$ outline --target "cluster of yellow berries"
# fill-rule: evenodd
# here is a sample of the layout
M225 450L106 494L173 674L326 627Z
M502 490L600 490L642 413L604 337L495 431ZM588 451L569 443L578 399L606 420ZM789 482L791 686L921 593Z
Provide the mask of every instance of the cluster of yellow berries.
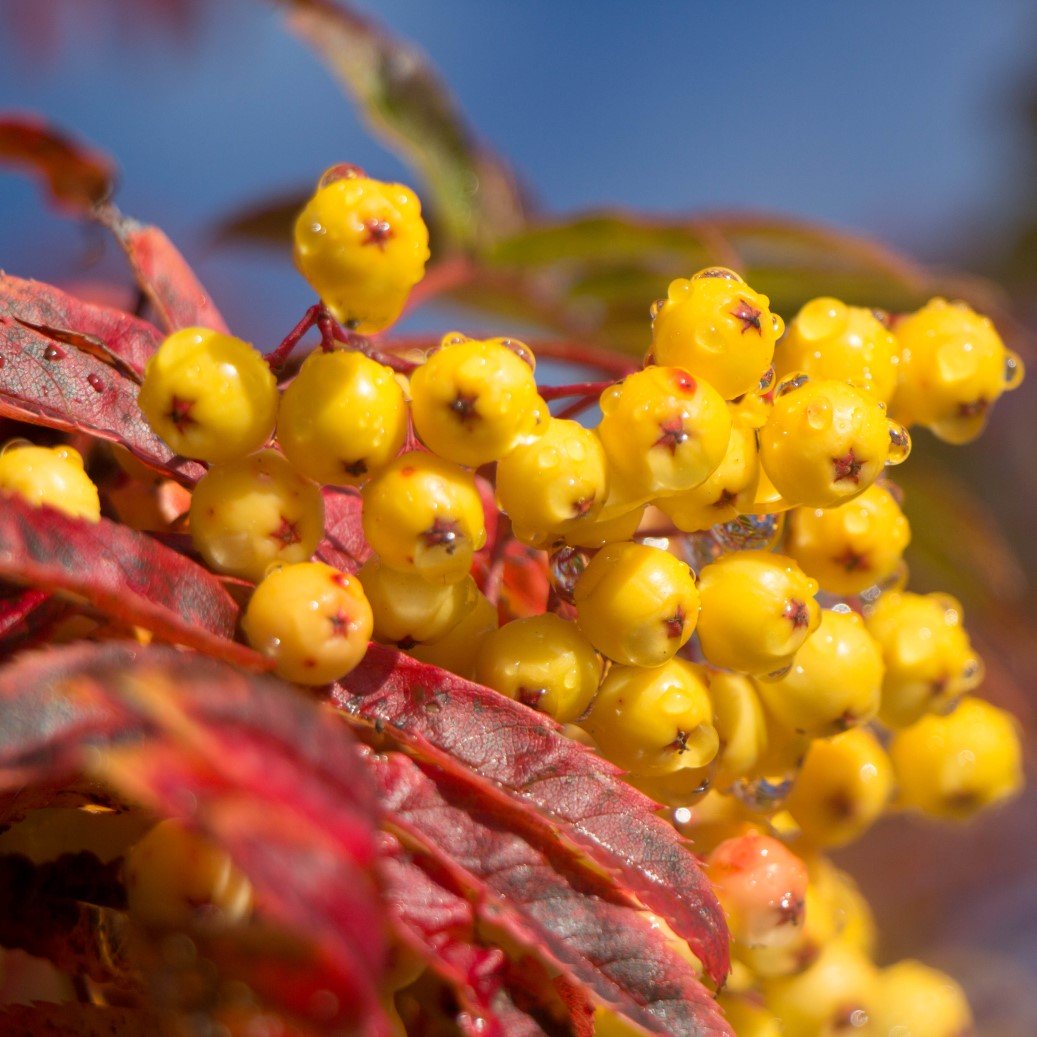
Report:
M983 675L953 598L904 591L902 555L911 535L895 487L882 476L911 449L906 426L923 425L952 443L978 435L994 401L1022 377L1022 366L988 321L965 305L937 300L898 320L828 298L810 301L786 328L767 300L728 268L709 268L673 284L652 310L651 342L644 367L602 391L596 428L553 416L536 383L534 354L519 341L448 335L407 378L355 348L314 352L282 391L260 352L230 335L193 327L171 334L148 364L139 403L150 424L175 452L211 465L193 492L189 522L195 546L214 570L257 583L242 621L245 636L288 680L315 685L341 678L359 663L373 637L551 715L627 772L630 781L673 809L707 860L729 918L737 969L723 1002L741 1037L859 1032L952 1037L966 1026L969 1011L954 983L913 962L875 970L867 905L822 853L856 838L893 804L945 818L963 818L1016 792L1021 782L1019 739L1011 716L972 695ZM359 334L379 333L398 317L428 258L428 235L411 191L340 168L326 177L296 224L296 262L334 316ZM486 542L490 528L564 564L549 611L515 618L489 598L472 573ZM95 519L99 508L75 452L23 447L0 456L0 488ZM324 533L322 485L358 489L371 558L355 576L310 560ZM740 542L740 521L765 529L762 542Z

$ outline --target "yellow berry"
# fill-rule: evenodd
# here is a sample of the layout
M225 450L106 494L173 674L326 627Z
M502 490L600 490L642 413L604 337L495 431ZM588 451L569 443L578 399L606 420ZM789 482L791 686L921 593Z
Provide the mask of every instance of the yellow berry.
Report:
M740 674L716 671L709 674L709 693L713 705L714 721L720 740L720 748L714 781L718 787L725 788L738 778L752 773L766 752L767 742L767 726L765 714L755 686L750 679Z
M483 594L477 591L474 602L455 626L435 642L418 644L408 650L408 654L421 661L441 668L468 679L473 678L476 659L483 639L492 631L497 629L499 623L497 607Z
M912 725L896 732L889 747L898 785L898 802L903 806L943 819L963 820L1016 794L1022 788L1022 750L1017 722L1011 714L980 699L965 697L949 715L927 715Z
M602 662L590 643L573 623L550 612L512 621L486 635L481 642L475 668L475 680L546 714L561 722L573 721L585 711L598 688L602 671Z
M432 454L414 451L399 457L364 486L362 523L365 537L386 566L405 572L414 572L433 583L460 583L469 573L474 552L484 545L486 536L483 506L472 475L457 465Z
M784 330L781 318L770 311L768 298L754 291L736 274L723 268L706 268L689 279L676 279L669 284L666 301L654 309L651 353L659 364L683 368L696 377L705 379L726 399L733 399L756 388L770 366L776 342Z
M358 665L366 652L373 625L371 609L358 579L322 563L304 562L275 569L257 585L241 622L250 645L273 660L276 672L287 680L309 685L320 685L343 677Z
M618 665L611 667L593 702L587 719L582 725L593 737L603 755L620 767L640 775L663 775L684 769L702 767L713 759L718 749L718 736L712 724L712 710L703 669L679 659L671 659L663 665L649 669Z
M575 547L596 548L621 541L629 541L640 527L645 511L645 505L640 505L628 510L611 510L607 502L603 513L594 519L582 520L574 520L558 531L558 535L564 544Z
M870 720L878 710L884 669L880 650L858 613L822 609L820 625L797 653L788 672L778 680L761 682L758 686L766 708L783 726L814 737L826 737Z
M820 622L819 607L814 599L818 589L816 582L805 575L791 559L764 551L731 552L703 568L698 579L702 606L698 629L703 655L714 665L758 676L768 675L786 668Z
M907 433L887 418L883 405L866 391L838 381L791 379L779 385L771 412L760 432L760 460L773 485L787 502L823 508L842 504L863 492L881 473L886 465L904 461L910 448Z
M724 994L716 998L728 1023L737 1037L782 1037L783 1032L779 1021L769 1010L752 998L733 994Z
M946 711L964 694L978 686L983 676L983 667L962 624L962 607L953 597L940 593L925 595L891 590L880 597L866 617L868 629L881 647L885 664L880 719L889 726L902 727L913 723L930 711Z
M338 350L311 354L284 393L279 410L277 426L278 441L290 461L301 472L319 483L338 485L358 485L389 464L402 448L407 430L407 405L393 370L355 351Z
M959 1037L972 1032L973 1018L964 991L949 975L911 959L905 959L880 971L878 978L878 992L873 1007L871 1026L876 1034L898 1037Z
M731 417L723 398L712 386L677 367L650 367L628 376L623 382L606 390L600 398L602 417L597 429L611 469L626 496L634 503L657 496L685 491L704 482L724 459L731 431Z
M822 297L809 301L790 323L775 352L775 369L779 377L801 370L812 378L842 381L870 392L877 400L888 404L896 388L899 352L896 340L886 325L868 308L849 306L837 299Z
M165 820L154 826L127 853L124 866L128 907L131 916L146 926L158 928L183 928L199 923L209 926L230 925L248 918L252 907L252 890L247 878L235 868L228 854L178 820Z
M419 199L404 185L377 181L350 170L334 179L335 169L327 172L321 185L296 219L294 235L294 259L299 270L338 320L363 334L373 334L393 323L401 312L412 288L422 279L429 254L427 228L422 218Z
M919 424L927 426L940 438L954 444L969 442L983 431L991 406L1004 391L1015 388L1023 378L1023 363L1017 355L1006 349L991 321L975 312L964 303L935 298L919 310L897 321L893 328L900 350L898 389L891 405L891 412L906 425Z
M15 495L35 506L48 506L74 517L96 522L100 519L100 503L97 488L84 471L82 456L73 448L62 445L50 448L12 442L0 452L0 493Z
M815 846L838 847L854 841L868 829L885 811L893 790L893 773L888 754L872 732L860 726L826 739L817 739L812 744L785 805L805 837Z
M626 542L607 545L596 554L577 581L574 592L579 627L598 651L614 661L629 666L658 666L673 656L688 640L695 627L699 609L699 597L691 569L672 554L658 548Z
M910 540L910 527L896 500L886 487L875 483L848 503L832 508L795 508L790 511L786 527L785 550L807 574L815 578L824 590L841 595L854 595L891 577L901 565L902 555Z
M152 428L177 454L212 462L228 461L259 449L269 438L274 428L278 397L275 380L263 356L249 344L232 336L196 326L173 332L148 361L138 399L141 410Z
M213 467L197 484L191 500L190 521L192 540L209 565L218 571L257 582L262 579L271 564L300 562L309 559L323 535L324 508L321 493L317 486L297 473L285 458L271 449Z
M532 367L502 340L471 341L453 333L445 337L441 346L410 376L411 406L415 428L422 441L435 453L458 464L475 467L504 458L522 442L543 432L549 415L545 402L539 397Z

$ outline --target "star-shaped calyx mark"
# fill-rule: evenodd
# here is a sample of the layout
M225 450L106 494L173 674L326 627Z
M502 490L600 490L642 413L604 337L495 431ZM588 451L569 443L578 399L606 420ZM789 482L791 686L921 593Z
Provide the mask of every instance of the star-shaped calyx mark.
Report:
M477 395L458 392L453 401L449 404L449 408L452 413L464 426L469 427L477 420L479 416L476 410Z
M852 447L845 455L831 459L835 473L833 477L833 482L849 481L856 485L860 484L860 473L865 461L856 457Z
M982 396L972 401L958 403L958 416L965 418L977 417L983 415L988 409L991 402Z
M789 620L794 630L805 628L809 625L809 613L806 603L799 599L791 598L787 601L783 614L784 618Z
M328 617L332 630L332 636L339 637L345 637L349 634L352 623L352 618L340 609L337 612Z
M590 511L594 504L596 495L592 493L588 496L579 498L572 503L572 518L578 518L583 517Z
M422 539L428 548L444 547L449 555L453 554L463 537L461 527L457 521L437 517L430 528L422 534Z
M674 457L679 447L690 438L681 418L671 418L659 423L660 435L652 446L665 446Z
M174 395L171 400L169 410L165 416L174 426L181 434L188 428L198 424L191 414L195 400L186 400Z
M751 305L747 300L739 298L735 309L729 311L731 315L742 322L741 334L745 334L748 330L752 329L762 336L761 310Z
M737 500L737 493L725 488L711 507L720 509L734 506Z
M301 537L298 528L298 524L289 520L288 518L282 515L279 526L269 534L272 539L278 542L282 550L301 541Z
M393 228L387 220L373 217L364 221L363 227L366 235L362 240L361 245L376 245L380 251L384 251L386 243L394 236Z
M539 709L539 704L541 700L546 694L546 688L530 688L524 685L517 688L517 700L528 707L534 709Z
M349 463L343 462L343 470L349 475L355 478L361 477L369 472L365 459L361 458L357 460Z
M851 547L847 547L841 554L832 559L833 561L848 573L867 571L871 568L870 562L867 554L854 551Z
M668 638L672 639L679 638L683 635L686 621L686 613L682 606L677 605L672 615L664 619L663 622Z
M667 747L680 755L688 750L688 741L690 733L682 729L678 729L675 738Z
M776 907L778 918L777 925L800 925L803 921L805 909L805 899L791 892L786 892L780 899Z

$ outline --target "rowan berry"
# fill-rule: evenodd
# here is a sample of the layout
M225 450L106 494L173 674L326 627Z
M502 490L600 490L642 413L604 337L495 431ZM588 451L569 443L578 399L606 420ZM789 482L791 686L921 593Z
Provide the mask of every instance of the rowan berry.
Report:
M879 708L884 668L880 648L868 632L860 614L824 609L821 613L820 625L797 653L788 672L779 679L760 683L758 687L766 709L784 726L812 737L826 737L870 720Z
M765 754L767 746L767 725L764 710L754 683L744 675L714 670L708 677L710 699L713 705L714 721L720 740L714 783L721 788L728 787L736 779L752 773Z
M808 301L790 323L775 352L775 368L779 378L793 372L802 372L813 378L841 381L868 391L878 401L888 404L896 388L899 352L896 340L887 326L872 310L847 305L838 299L823 297Z
M782 1037L783 1032L780 1021L768 1009L749 996L726 993L718 996L717 1001L723 1012L725 1018L737 1037Z
M323 535L324 523L323 499L318 487L297 473L284 457L272 450L263 451L213 467L196 485L190 505L190 525L193 544L210 565L218 571L257 582L262 579L271 564L301 562L310 558Z
M252 889L248 879L236 869L227 853L179 821L170 819L158 823L126 852L124 872L129 914L142 924L156 928L182 928L201 923L208 927L232 925L247 918L252 909Z
M456 463L474 468L503 458L524 441L544 431L550 413L539 395L531 366L501 340L468 340L454 334L445 337L442 345L411 375L411 410L416 431L424 443L437 454Z
M853 595L890 578L902 564L902 555L910 540L910 526L897 501L887 488L874 483L848 503L832 508L794 508L789 513L786 528L785 551L828 592L840 595Z
M903 727L913 723L929 712L947 711L963 695L977 687L983 679L983 667L962 624L962 607L952 596L939 593L923 595L902 591L890 591L881 596L866 615L868 630L881 647L885 664L880 719L890 727Z
M434 642L417 644L408 650L408 654L418 660L441 668L467 679L473 678L476 659L483 639L499 625L497 607L481 592L477 591L474 602L468 609L457 624L444 635Z
M257 585L242 619L242 627L251 646L272 659L277 673L288 680L307 685L319 685L341 678L357 666L366 652L373 626L371 609L358 579L320 562L303 562L274 569Z
M558 531L558 536L564 544L575 547L592 549L622 541L629 541L640 527L645 511L643 504L625 510L611 508L608 500L598 517L586 520L574 520Z
M600 404L603 415L597 429L610 466L623 493L635 504L658 496L685 491L704 482L723 460L731 433L731 416L721 395L706 382L678 368L653 366L632 374L602 394Z
M279 409L277 427L278 441L290 461L301 472L319 483L337 485L359 485L389 464L403 446L407 430L407 404L393 370L355 351L338 350L311 354L284 393Z
M578 579L574 592L579 627L596 649L614 661L629 666L658 666L673 656L689 639L695 627L699 610L699 597L692 572L686 564L664 550L630 542L608 544L598 552Z
M838 868L826 857L820 854L812 854L807 859L811 887L817 892L818 908L829 916L833 938L843 943L869 958L873 956L877 942L876 925L872 911L853 878L846 872Z
M406 572L413 572L432 582L443 583L461 582L469 573L474 552L483 546L486 536L483 506L472 475L457 465L432 454L414 451L399 457L374 477L363 489L362 525L367 540L386 566Z
M943 819L966 820L986 808L1009 798L1018 792L1022 784L1022 752L1017 722L1011 714L979 699L966 696L948 716L926 715L912 725L896 732L890 745L890 752L897 780L899 805Z
M890 411L906 425L922 424L944 441L957 444L969 442L982 432L992 406L1005 390L1014 389L1022 381L1024 370L1021 359L1006 347L990 320L974 311L964 303L935 298L917 311L897 321L893 329L900 351L898 387Z
M541 710L560 722L573 721L585 711L598 688L602 673L602 661L590 643L574 624L551 612L512 621L486 635L481 642L475 666L475 680L535 709Z
M876 1034L900 1037L959 1037L972 1032L973 1018L964 991L949 975L911 959L906 959L879 971L878 990L871 1017L871 1027Z
M75 449L65 446L49 448L16 441L6 445L0 454L0 493L15 495L32 505L52 507L70 516L96 522L100 519L100 503L97 488L85 472L82 457Z
M829 738L815 740L810 747L786 804L787 808L803 834L813 845L825 847L844 846L862 835L885 811L893 790L893 773L888 754L873 733L864 727L857 727Z
M651 353L659 364L682 368L697 378L704 378L726 399L733 399L756 388L770 366L776 342L784 330L782 319L770 311L768 298L754 291L735 272L722 268L706 268L689 279L676 279L669 284L666 301L653 309Z
M662 665L649 669L633 666L613 665L609 670L582 726L594 739L603 755L617 765L638 775L662 775L685 769L702 767L714 758L720 745L713 722L704 669L679 659L671 659Z
M419 200L411 190L403 185L378 181L348 167L334 167L326 172L317 190L296 219L294 231L294 259L299 270L338 320L363 334L374 334L397 320L414 285L422 279L429 253L427 228L422 218Z
M569 530L578 529L577 536L594 523L608 496L608 475L604 450L595 434L574 421L549 418L539 438L518 445L497 463L496 486L497 500L502 510L508 514L517 538L533 546L541 546L562 538Z
M787 502L822 508L842 504L863 492L881 473L886 465L903 462L909 452L910 440L903 428L888 419L883 405L866 391L835 380L801 380L795 377L779 384L771 414L760 432L760 460L773 485Z
M147 363L138 399L142 413L155 432L179 455L214 462L228 461L255 451L269 439L274 427L278 398L274 376L262 355L249 344L232 336L200 327L189 327L170 334Z
M819 607L814 599L818 589L816 582L805 575L791 559L765 551L740 551L727 554L701 570L698 581L702 607L698 628L699 640L706 659L714 665L758 676L772 674L788 666L801 646L817 627L820 620Z

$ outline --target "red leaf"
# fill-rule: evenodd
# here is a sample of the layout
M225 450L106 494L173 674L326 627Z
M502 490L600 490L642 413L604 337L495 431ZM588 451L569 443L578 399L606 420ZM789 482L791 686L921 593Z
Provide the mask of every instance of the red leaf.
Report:
M0 639L5 638L22 624L50 598L46 592L35 589L31 589L0 598Z
M33 115L10 115L0 118L0 162L26 167L46 182L53 203L76 214L88 213L93 206L105 200L114 188L115 166L107 156L75 140Z
M618 769L562 735L552 721L501 695L382 646L372 645L361 665L333 689L333 700L350 714L383 724L397 742L467 783L487 802L526 806L530 822L548 827L551 837L574 843L603 867L617 872L628 889L688 942L715 982L722 982L730 965L725 915L687 844L668 823L654 814L655 804L621 780Z
M415 763L400 753L369 756L392 826L448 867L469 887L482 917L531 949L538 950L570 979L592 988L601 1004L616 1006L617 1011L653 1032L705 1035L730 1034L713 999L700 984L691 965L616 888L611 879L590 868L577 866L564 848L549 842L536 846L511 828L521 811L514 804L507 814L481 800L464 781Z
M31 1005L10 1004L0 1008L0 1026L5 1037L152 1037L161 1030L159 1022L150 1012L137 1009L101 1006L78 1003L57 1004L36 1003Z
M124 216L110 206L98 212L98 217L113 233L129 259L137 283L155 307L167 332L194 325L224 332L228 327L213 302L181 254L161 230Z
M358 492L325 487L323 491L325 510L325 535L316 552L317 558L344 571L355 573L372 553L364 537L361 524L362 500Z
M84 302L46 283L21 279L0 273L0 315L7 316L53 339L66 342L110 360L138 378L142 376L147 361L160 345L163 336L152 324L115 309Z
M205 470L198 463L178 457L157 437L143 417L137 402L138 385L116 368L71 345L61 344L7 316L0 315L0 416L72 432L83 432L111 442L121 443L145 463L187 483L198 480Z
M0 576L47 591L62 591L79 595L104 614L154 632L159 637L257 670L268 667L262 656L233 640L239 609L217 578L199 565L131 528L103 519L96 523L70 517L54 509L35 507L16 497L7 497L0 509Z

